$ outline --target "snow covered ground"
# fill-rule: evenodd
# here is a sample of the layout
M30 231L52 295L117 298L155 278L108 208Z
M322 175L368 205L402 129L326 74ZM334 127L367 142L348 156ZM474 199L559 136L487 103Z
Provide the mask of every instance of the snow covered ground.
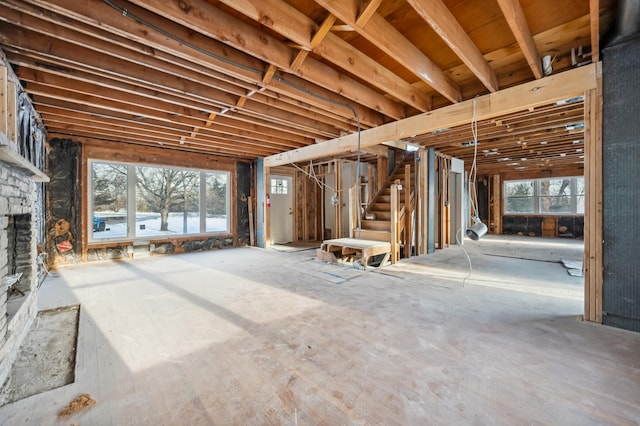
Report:
M168 236L174 236L184 234L196 234L200 233L200 219L198 213L188 213L187 220L187 229L184 233L184 218L183 213L169 213L168 222L168 231L160 231L161 222L159 213L136 213L135 237ZM95 216L99 217L104 217L106 221L106 227L105 231L93 231L93 240L117 238L123 238L127 237L126 216L109 214ZM223 232L228 231L227 220L226 216L220 217L206 217L206 228L205 232Z

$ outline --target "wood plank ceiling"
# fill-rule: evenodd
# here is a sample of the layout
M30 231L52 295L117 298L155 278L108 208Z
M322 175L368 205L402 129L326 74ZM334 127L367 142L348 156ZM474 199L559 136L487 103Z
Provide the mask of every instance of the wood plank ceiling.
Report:
M357 131L358 119L363 130L545 76L540 57L550 55L554 74L598 57L598 35L613 21L613 0L119 0L3 0L0 5L0 44L42 117L50 137L72 138L84 142L125 143L253 159L316 143ZM518 169L569 166L582 163L582 104L580 100L478 124L479 171L506 168ZM415 136L412 141L467 159L472 152L470 127Z

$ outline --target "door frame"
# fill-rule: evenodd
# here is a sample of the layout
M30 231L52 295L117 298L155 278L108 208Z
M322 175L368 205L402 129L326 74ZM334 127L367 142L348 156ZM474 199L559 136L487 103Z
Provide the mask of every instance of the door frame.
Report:
M298 202L297 197L297 182L295 169L284 166L277 166L279 167L267 168L264 169L264 190L266 195L270 195L271 191L271 179L272 175L281 176L286 176L292 178L292 209L293 213L291 218L292 222L292 236L293 242L298 241L298 235L296 215ZM271 214L270 207L265 209L265 248L271 245Z

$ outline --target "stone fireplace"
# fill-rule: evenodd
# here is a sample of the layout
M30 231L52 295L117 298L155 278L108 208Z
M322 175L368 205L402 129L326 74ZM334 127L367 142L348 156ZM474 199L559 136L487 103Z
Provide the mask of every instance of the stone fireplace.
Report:
M37 313L38 261L36 238L37 221L36 204L39 183L33 181L33 172L23 168L21 162L17 165L7 161L6 155L0 156L0 386L5 382L20 345L23 341ZM16 276L20 276L19 280L15 280ZM8 287L13 284L13 288Z

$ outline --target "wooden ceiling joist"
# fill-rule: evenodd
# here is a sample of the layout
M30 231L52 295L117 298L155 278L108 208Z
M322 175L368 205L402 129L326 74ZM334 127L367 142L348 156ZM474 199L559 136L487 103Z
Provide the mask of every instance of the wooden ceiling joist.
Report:
M356 24L358 10L355 3L350 3L339 0L316 0L320 4L341 20L350 25L360 34L397 61L452 102L459 102L462 98L459 87L438 67L396 29L377 13L373 13L363 28ZM418 108L422 112L431 108L430 101L427 108Z
M316 30L314 22L305 15L281 0L264 0L260 2L225 0L221 0L224 4L265 25L282 35L307 49L311 50L328 61L376 86L381 90L386 91L402 101L422 111L428 110L430 105L428 99L422 93L400 78L332 33L327 33L317 47L312 45L313 34ZM189 25L201 31L203 26L211 26L206 21L215 19L219 11L204 1L201 0L191 4L206 14L207 19L197 25L192 18L189 22L181 21L184 25ZM316 61L310 58L304 62L304 69L298 68L299 75L305 75L304 70L313 72L318 66ZM163 0L141 0L147 7L154 3L156 12L167 7L158 7L158 3L164 5ZM271 59L264 59L286 70L290 64L274 62L277 58ZM172 11L172 20L187 19L177 11ZM278 46L276 39L270 39L268 44ZM209 33L213 38L220 38L220 34ZM236 48L243 49L251 54L245 47L235 45ZM225 20L228 15L218 17ZM234 21L234 28L240 23ZM244 27L249 31L251 27Z
M43 107L48 134L74 136L83 142L144 144L187 152L200 152L245 158L280 155L316 155L354 158L357 123L363 132L361 157L375 162L375 155L386 155L388 141L408 141L468 158L469 126L454 126L468 120L469 100L488 91L498 97L478 97L475 105L500 116L478 121L482 155L478 163L488 169L523 167L492 160L522 153L528 167L578 167L582 157L572 138L583 138L584 130L571 121L583 114L583 105L538 104L538 97L561 97L568 91L551 83L572 70L571 49L582 47L596 62L599 57L599 34L605 33L615 17L614 0L534 2L530 1L366 0L3 0L0 5L0 47L23 83L36 108ZM498 94L539 78L539 92L519 94L531 108L519 109ZM542 79L540 56L553 56L553 74ZM433 127L452 126L450 131L431 134ZM555 95L546 90L549 85L556 87ZM460 101L464 109L450 108Z
M506 20L520 47L536 79L542 78L544 74L543 72L541 59L536 47L534 39L529 29L529 26L521 6L519 0L498 0L498 3Z
M235 78L256 84L261 85L264 72L268 66L258 59L224 44L199 32L195 32L127 2L128 16L136 16L154 27L162 28L173 36L168 37L119 13L102 2L85 3L72 0L29 0L29 2L70 17L84 23L137 42L152 49L165 52L177 57L199 64L205 64L214 70ZM352 117L352 112L346 108L337 106L348 102L349 93L353 92L361 103L353 104L363 122L372 125L380 124L383 120L374 110L393 117L404 116L401 106L372 91L364 92L364 86L333 74L319 65L316 70L307 70L307 82L287 74L286 79L290 84L278 84L276 78L268 86L273 90L328 110L347 118ZM307 93L317 93L333 102L328 102ZM189 48L182 41L186 40L198 49ZM320 86L313 84L314 76L319 78ZM229 28L233 33L237 33L237 29ZM368 103L372 108L362 108ZM284 78L277 72L275 77ZM300 87L307 90L299 90L293 86ZM345 80L347 84L337 84Z
M468 35L444 3L440 0L406 0L418 13L436 32L445 42L468 67L490 92L494 92L498 90L498 83L496 74Z

